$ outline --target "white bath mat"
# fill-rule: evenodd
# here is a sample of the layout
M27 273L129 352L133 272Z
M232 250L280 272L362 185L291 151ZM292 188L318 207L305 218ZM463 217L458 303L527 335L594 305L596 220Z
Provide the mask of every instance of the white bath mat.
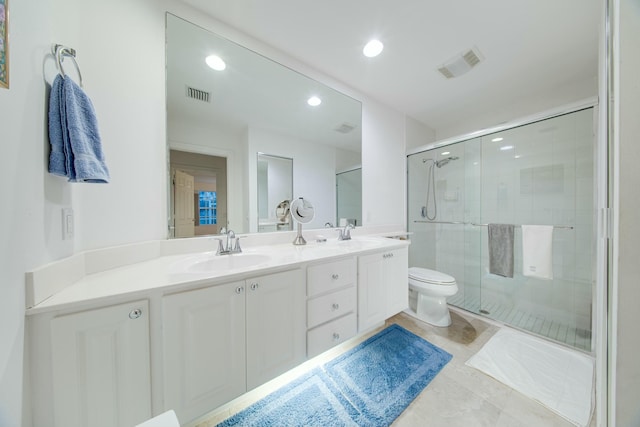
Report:
M480 351L468 360L466 364L479 370L523 394L534 399L574 424L583 427L588 425L592 410L594 363L591 357L532 336L507 328L501 328L483 347Z

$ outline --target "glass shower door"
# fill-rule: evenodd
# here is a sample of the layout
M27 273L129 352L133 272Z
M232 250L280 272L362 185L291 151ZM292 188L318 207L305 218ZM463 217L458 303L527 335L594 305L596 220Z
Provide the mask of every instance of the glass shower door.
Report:
M489 273L487 227L482 225L481 260L481 313L507 324L589 351L591 347L592 254L594 230L594 198L592 108L515 128L483 137L481 145L482 177L481 224L495 223L514 224L514 278L507 278ZM553 225L552 252L547 254L553 265L552 280L523 274L522 224Z
M591 351L591 316L594 281L593 262L595 236L593 111L591 108L408 156L408 229L412 234L408 265L436 270L454 276L460 291L447 299L448 303L461 308L587 351ZM554 225L551 256L553 267L553 277L550 281L522 274L523 253L521 229L523 225ZM488 242L488 223L514 224L514 277L507 278L489 272Z

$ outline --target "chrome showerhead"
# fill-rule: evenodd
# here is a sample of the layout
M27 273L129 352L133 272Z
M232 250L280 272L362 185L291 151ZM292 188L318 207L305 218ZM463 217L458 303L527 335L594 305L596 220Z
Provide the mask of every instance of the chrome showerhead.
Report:
M460 158L456 156L452 156L435 162L435 165L439 168L443 167L444 166L450 162L450 161L459 159Z

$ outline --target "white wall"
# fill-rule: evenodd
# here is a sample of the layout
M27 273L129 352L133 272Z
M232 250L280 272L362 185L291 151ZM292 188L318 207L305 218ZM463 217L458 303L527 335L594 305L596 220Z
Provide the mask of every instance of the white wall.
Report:
M44 172L48 155L45 128L46 87L43 78L43 61L50 50L52 6L47 3L37 4L30 2L15 1L10 3L10 89L0 89L0 137L2 148L0 159L0 191L3 207L0 211L0 222L3 228L0 250L0 426L19 426L21 421L23 383L24 273L28 269L54 258L62 257L73 253L73 242L61 240L61 207L71 205L73 195L70 188Z
M614 169L618 205L613 208L618 220L618 235L614 235L615 255L613 262L614 275L613 296L614 310L612 314L613 340L618 342L613 351L615 404L612 410L618 427L640 426L640 406L637 401L640 388L640 365L637 358L640 353L640 335L638 331L638 305L640 301L640 268L638 243L640 239L640 200L638 189L640 178L640 119L640 56L640 3L635 0L619 0L614 2L617 15L614 25L619 41L618 49L614 48L615 62L614 68L618 74L614 77L617 82L615 90L614 107L617 123L615 130L617 151L615 157L618 165Z
M363 222L365 226L373 225L406 224L406 210L405 195L406 191L405 122L405 116L380 104L366 101L363 105L363 129L362 156L363 170L362 174L363 184Z
M435 141L436 139L436 132L424 124L410 117L406 116L405 118L407 151L413 148L419 147Z

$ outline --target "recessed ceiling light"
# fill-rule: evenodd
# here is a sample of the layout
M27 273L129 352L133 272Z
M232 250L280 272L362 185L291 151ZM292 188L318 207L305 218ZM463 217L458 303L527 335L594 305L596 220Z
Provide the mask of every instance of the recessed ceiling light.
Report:
M448 155L451 153L448 151L444 151L446 152L442 152L441 155L446 156L444 155Z
M501 147L500 148L501 151L505 151L510 150L514 148L514 146L510 145L506 145Z
M219 56L215 55L211 55L207 57L206 57L205 61L209 67L217 71L221 71L225 69L226 67L226 63Z
M322 101L319 97L315 96L311 96L307 101L307 103L311 106L316 106L320 105Z
M494 138L490 141L495 142L499 142L503 140L505 138L499 137L495 137L497 138Z
M515 155L514 158L516 159L518 159L522 156L520 155Z
M378 40L377 39L373 39L366 44L363 49L363 54L368 57L374 57L379 55L382 51L384 47L382 43Z

